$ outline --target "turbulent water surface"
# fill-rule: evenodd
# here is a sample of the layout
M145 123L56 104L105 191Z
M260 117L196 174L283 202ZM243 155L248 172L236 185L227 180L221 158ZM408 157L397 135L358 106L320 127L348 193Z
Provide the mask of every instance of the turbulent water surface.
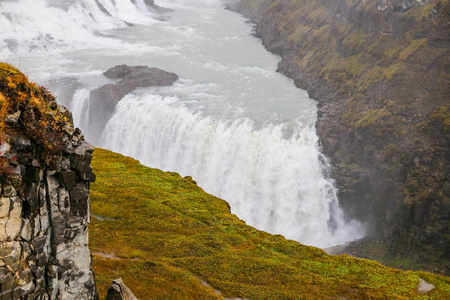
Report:
M50 87L60 102L73 111L75 123L96 146L103 147L137 158L145 165L178 172L183 176L192 176L203 189L228 201L233 212L252 226L315 246L325 247L345 242L362 236L361 226L354 222L346 223L340 210L333 181L329 178L327 161L319 151L314 125L316 120L316 102L308 97L306 92L295 88L292 81L275 72L279 58L267 52L256 38L251 36L252 27L239 15L224 9L224 3L219 0L162 0L156 3L173 11L158 14L142 0L78 0L68 1L46 0L0 0L0 59L11 63L29 75L32 80ZM126 96L118 103L114 115L105 126L101 139L91 140L89 91L110 82L101 72L117 64L142 65L159 68L178 74L181 78L171 87L141 88Z

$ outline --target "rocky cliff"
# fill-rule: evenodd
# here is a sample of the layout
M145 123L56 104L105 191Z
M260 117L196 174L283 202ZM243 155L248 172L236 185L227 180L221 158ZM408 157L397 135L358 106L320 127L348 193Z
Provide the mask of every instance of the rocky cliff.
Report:
M371 235L387 245L389 255L409 257L421 262L434 261L441 265L440 271L449 273L449 264L440 260L450 256L450 235L449 226L450 204L449 166L450 160L450 25L450 0L316 0L312 1L242 0L229 4L256 23L256 36L260 37L267 49L280 55L279 71L294 79L296 85L307 90L311 96L319 101L319 115L317 130L325 153L333 162L341 203L348 216L366 222Z
M0 63L0 161L1 183L0 220L0 291L1 299L98 299L92 266L91 254L88 248L88 225L90 217L89 186L96 179L89 165L92 159L93 147L85 141L80 131L72 126L71 114L63 107L58 105L52 95L44 88L29 82L25 76L16 69L6 64Z

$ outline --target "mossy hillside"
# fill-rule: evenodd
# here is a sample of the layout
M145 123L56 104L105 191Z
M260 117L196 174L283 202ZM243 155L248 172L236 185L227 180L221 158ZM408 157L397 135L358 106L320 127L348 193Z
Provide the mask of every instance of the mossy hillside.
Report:
M343 254L348 253L363 258L368 257L381 263L386 266L403 270L416 271L421 271L428 270L428 272L437 273L446 264L448 264L448 260L445 259L433 257L434 249L429 249L428 255L426 258L428 262L421 261L411 256L405 256L397 252L392 250L392 246L388 247L385 242L368 238L363 239L351 242L345 247L338 247L332 251L335 254Z
M333 299L338 298L355 299L444 299L450 296L450 278L426 273L406 272L387 268L373 261L357 259L347 256L329 256L324 251L257 230L247 225L230 212L229 205L224 201L204 192L191 178L183 178L175 173L165 172L140 165L138 161L106 150L96 149L92 165L98 179L91 187L92 212L94 216L90 226L90 248L94 255L94 266L98 288L102 298L111 281L120 276L139 299L219 299L239 297L253 299ZM425 296L416 292L420 277L436 285L436 289Z

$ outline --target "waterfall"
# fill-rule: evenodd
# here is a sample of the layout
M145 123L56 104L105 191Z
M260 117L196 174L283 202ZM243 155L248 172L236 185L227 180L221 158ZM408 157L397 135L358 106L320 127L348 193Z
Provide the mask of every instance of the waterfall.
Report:
M179 103L176 97L164 97L146 94L146 95L129 95L119 102L116 112L105 129L102 145L117 152L137 158L144 164L165 170L177 171L183 176L191 176L207 191L225 199L230 203L233 212L253 226L257 228L308 244L323 247L339 244L348 241L349 237L359 233L354 224L345 224L339 205L334 184L330 178L325 176L329 167L324 157L318 150L318 142L314 126L306 126L298 121L293 132L287 138L286 131L287 124L268 125L258 130L250 119L242 119L227 121L214 119L191 111Z
M66 50L83 49L95 47L112 47L120 45L119 41L109 37L108 30L128 27L131 24L150 24L157 21L151 18L152 10L145 4L144 0L84 0L72 1L54 0L30 0L10 1L6 0L0 3L0 27L2 31L2 37L0 41L0 54L49 51L60 52Z
M316 101L309 98L306 92L296 88L291 80L275 72L279 57L269 53L262 47L261 41L251 36L252 28L243 17L226 10L221 0L168 0L158 3L174 10L159 16L145 0L19 0L15 1L3 0L0 4L0 55L29 74L30 79L49 87L56 95L59 102L69 107L73 113L75 123L96 146L104 147L138 159L145 165L179 173L184 176L192 176L203 189L229 202L233 213L254 227L311 245L325 247L346 242L363 236L364 232L358 222L346 222L340 208L335 185L330 176L330 165L319 149L315 126L317 115ZM105 84L114 82L100 73L117 64L142 65L161 68L179 75L181 79L171 87L154 87L137 89L120 100L112 117L100 130L103 134L100 140L91 139L92 114L89 95L91 91Z

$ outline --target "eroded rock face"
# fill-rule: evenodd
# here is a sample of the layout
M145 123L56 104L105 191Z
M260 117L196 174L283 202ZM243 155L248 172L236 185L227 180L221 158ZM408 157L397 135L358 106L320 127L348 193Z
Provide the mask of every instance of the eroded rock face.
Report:
M45 166L38 159L39 148L31 139L20 133L11 143L3 142L0 148L2 157L15 158L15 168L3 173L1 177L0 222L0 299L98 299L94 278L91 255L88 246L88 224L90 220L89 184L95 180L90 164L94 147L84 140L79 130L67 125L64 130L64 143L62 153L49 168ZM70 113L63 107L58 105L57 110L71 117Z
M91 102L89 123L91 127L92 137L95 142L99 140L101 132L103 131L104 127L113 114L117 103L126 95L132 92L137 88L141 87L160 86L170 86L178 79L178 75L156 68L150 68L146 66L134 66L118 65L104 72L105 77L112 79L122 79L114 84L107 84L90 92L90 98Z
M448 2L421 0L316 0L312 1L250 0L231 0L229 8L238 10L256 23L255 32L268 50L280 55L282 59L278 66L278 71L292 78L298 87L306 89L311 97L319 101L318 121L316 127L324 152L332 161L341 204L349 218L366 222L371 236L382 241L389 249L390 255L405 256L421 262L434 262L440 264L440 272L450 273L449 254L449 242L450 190L449 186L450 144L450 126L446 125L449 113L450 73L449 38L450 6Z

